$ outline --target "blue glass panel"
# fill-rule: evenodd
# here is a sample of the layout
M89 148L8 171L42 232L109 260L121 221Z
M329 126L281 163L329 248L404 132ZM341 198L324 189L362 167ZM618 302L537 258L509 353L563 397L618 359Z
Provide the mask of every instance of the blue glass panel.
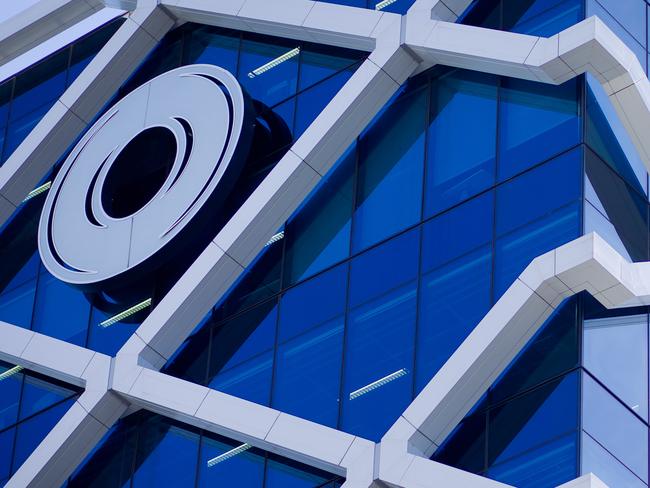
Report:
M353 192L353 182L356 154L353 146L353 150L348 150L338 163L334 171L327 176L305 205L299 209L286 227L285 236L286 243L284 276L285 286L292 284L348 257L350 250L350 238Z
M599 385L586 372L583 376L583 429L620 461L624 464L647 484L648 478L648 428L643 422Z
M582 453L581 473L585 474L590 473L594 474L608 486L612 487L629 488L645 488L648 486L640 480L636 475L614 457L588 434L584 433L582 435L581 455Z
M563 379L549 383L511 401L502 406L492 409L489 414L488 439L488 463L492 465L506 460L533 448L545 442L558 437L570 431L578 429L578 398L579 390L578 373L571 373Z
M524 350L515 358L490 390L490 402L494 404L561 374L577 366L579 353L578 340L578 302L577 297L566 301L553 314L526 346Z
M208 376L212 377L218 372L235 366L273 348L275 339L276 327L277 308L274 300L265 303L232 319L215 328L213 333Z
M72 46L72 52L70 58L70 66L68 70L67 84L68 86L72 83L85 67L89 64L96 54L114 34L122 24L124 20L120 18L99 29L93 33L80 40L76 41Z
M580 198L581 194L581 161L582 151L576 150L562 156L499 187L497 191L497 215L496 230L498 237L526 223L545 216L564 205Z
M377 442L412 400L412 378L415 316L416 312L416 283L413 282L390 292L351 311L349 315L347 337L347 345L344 362L345 366L344 385L342 401L343 405L342 428L347 431ZM377 388L364 392L367 387L391 374L393 380Z
M415 279L418 272L418 262L420 233L416 231L410 231L391 240L359 256L352 261L350 272L350 307L354 307L379 296L392 289Z
M211 437L202 437L199 462L198 487L204 487L227 486L247 488L262 488L264 481L265 458L263 453L256 449L250 449L237 455L216 464L210 465L208 463L219 456L242 445L234 441L209 434Z
M602 10L604 10L623 27L627 31L633 35L635 39L641 43L646 43L646 5L643 0L629 0L622 2L615 0L587 0L589 15L593 15L598 13ZM602 19L609 24L609 20Z
M422 259L422 271L427 272L449 262L491 242L493 238L494 194L489 192L451 210L441 215L423 226Z
M367 0L327 0L327 3L337 4L341 5L345 5L355 7L365 8L367 5Z
M52 380L47 381L40 377L29 375L25 375L20 406L20 419L23 419L43 410L60 401L71 396L74 392L70 389Z
M16 471L40 443L72 405L76 399L72 398L64 401L49 409L44 411L33 417L20 423L17 428L12 471Z
M4 159L8 158L37 124L49 109L51 105L50 104L46 104L29 113L23 117L10 122L7 128L7 132L3 154Z
M190 31L187 36L185 48L185 58L184 62L187 64L212 64L227 70L236 75L237 71L238 53L240 45L240 36L235 34L229 35L223 35L223 30L207 26L201 26Z
M0 320L22 327L29 329L31 326L35 295L36 281L32 282L0 295Z
M39 279L35 309L33 330L79 345L85 345L87 331L90 313L90 305L83 293L60 281L47 273L43 273Z
M121 347L133 333L137 328L139 324L133 323L119 322L107 327L98 325L114 314L108 314L94 307L91 312L87 347L101 353L114 356Z
M38 252L34 252L31 257L12 278L4 289L3 293L12 289L35 278L38 272L40 265L40 257ZM3 255L0 251L0 258L4 262L12 258L17 259L13 256ZM35 240L36 236L30 234L30 238Z
M616 115L613 107L607 96L596 80L592 78L587 85L586 102L586 118L585 141L591 149L620 175L635 189L640 193L644 193L646 176L645 168L625 129Z
M414 94L397 98L376 120L365 135L361 139L359 149L360 157L358 174L356 207L352 241L353 250L360 250L385 238L417 222L420 218L422 202L422 185L424 150L424 130L426 110L426 94L424 90Z
M644 419L648 419L648 314L640 314L611 316L614 314L592 313L602 308L594 304L589 308L585 307L583 365L601 381L620 399Z
M486 413L482 412L465 418L454 430L448 437L432 458L433 460L461 469L475 473L482 472L485 468L485 462L487 422Z
M196 466L198 459L198 451L199 437L198 433L179 427L169 420L158 416L152 416L141 425L138 441L136 468L133 478L132 487L175 486L193 486L195 482Z
M271 454L268 460L267 467L265 488L315 488L320 487L328 480L335 477L313 468L302 465L295 462L280 458ZM333 486L328 484L327 487Z
M528 81L505 78L503 82L500 97L499 126L499 181L506 179L577 144L580 139L580 125L578 95L578 84L576 80L569 81L558 87Z
M577 477L577 440L575 434L571 434L521 456L508 462L491 468L488 472L488 477L520 488L554 488Z
M445 74L433 82L431 94L431 120L428 131L427 157L426 216L430 216L476 194L494 184L496 140L497 82L496 77L473 72L456 71Z
M19 373L0 381L0 430L8 426L14 424L17 420L21 389L23 378L23 374ZM3 373L14 366L3 364L0 367L0 373ZM0 476L2 476L2 471L0 468Z
M299 90L301 91L338 72L345 69L351 74L357 68L350 66L354 63L361 57L360 53L349 51L337 50L335 55L331 49L321 46L310 46L302 49L301 53L300 64Z
M14 444L15 428L12 428L7 430L0 432L0 479L3 480L9 476L11 472L11 463Z
M574 239L581 235L580 222L581 204L577 203L566 206L552 214L520 229L498 240L496 244L494 291L495 302L508 288L531 261L538 256Z
M342 317L309 331L279 346L278 350L272 407L278 410L325 425L335 427L338 419L341 362L342 358L344 321Z
M418 392L426 385L490 309L490 292L492 265L492 246L485 246L467 254L423 276L420 289L420 312L418 330L418 348L416 370L416 388Z
M324 109L327 104L331 101L345 83L353 74L353 70L344 70L310 88L300 94L297 99L297 109L295 121L294 137L298 138Z
M273 352L269 351L261 354L244 363L220 372L209 381L208 387L263 405L269 405L270 401L270 393L273 368Z
M14 95L11 106L10 119L16 120L44 105L50 105L64 92L66 81L66 70L69 54L69 50L65 49L19 75L16 79Z
M0 129L6 125L8 117L10 100L13 88L13 80L10 80L0 84ZM0 131L1 134L4 131L0 130ZM1 144L0 149L1 151Z
M254 99L258 100L270 106L296 94L298 71L298 62L299 56L294 56L257 75L253 72L276 60L282 56L287 55L294 49L298 47L298 43L281 45L245 38L242 43L242 49L240 55L238 79L242 85Z
M503 28L509 31L547 37L551 36L583 20L582 11L582 0L504 0L503 5Z
M345 306L347 275L347 265L341 265L301 284L285 293L281 300L280 315L279 340L282 342L302 332L342 314Z

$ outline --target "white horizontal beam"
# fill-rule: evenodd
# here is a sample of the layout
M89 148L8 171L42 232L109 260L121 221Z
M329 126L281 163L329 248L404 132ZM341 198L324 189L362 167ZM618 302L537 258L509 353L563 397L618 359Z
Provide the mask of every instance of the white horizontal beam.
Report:
M8 159L0 168L0 225L7 220L27 195L39 182L114 94L161 38L172 26L174 21L159 8L134 11L113 36Z
M5 64L58 34L104 8L103 2L99 0L40 0L40 1L0 24L0 66Z
M586 290L607 308L618 308L650 304L650 263L631 263L627 261L596 234L591 233L534 259L486 315L385 435L381 442L381 455L393 459L392 465L382 465L381 479L402 487L397 480L410 477L408 473L414 466L409 462L419 456L430 457L523 348L565 298Z
M162 0L161 4L180 20L288 38L367 51L372 51L384 27L395 21L399 21L401 16L392 13L308 0Z

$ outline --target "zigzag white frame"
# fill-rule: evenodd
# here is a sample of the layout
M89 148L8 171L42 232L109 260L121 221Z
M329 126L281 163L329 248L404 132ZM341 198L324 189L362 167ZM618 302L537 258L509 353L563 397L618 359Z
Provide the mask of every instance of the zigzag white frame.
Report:
M588 19L549 39L452 24L468 4L467 0L417 0L406 16L303 0L109 0L105 3L133 11L125 23L0 169L0 223L9 218L29 191L50 168L50 162L60 156L167 31L177 22L191 21L370 51L368 58L113 359L6 324L0 324L2 358L87 388L84 393L14 476L8 486L44 486L65 479L114 421L134 404L346 476L346 487L367 487L378 481L391 486L505 486L422 458L432 452L499 370L504 368L562 297L584 288L609 306L628 306L622 298L648 303L647 263L628 264L596 236L584 237L534 261L378 444L154 372L162 366L208 310L221 297L383 105L409 76L436 63L556 84L588 71L601 81L645 163L650 170L650 141L644 142L638 132L650 123L650 85L633 53L597 18ZM10 35L0 36L2 64L56 31L45 16L35 14L32 22L5 26ZM58 11L70 24L96 0L56 0L64 7ZM317 446L306 446L300 436L322 439ZM63 349L79 359L72 365L62 359ZM473 375L486 360L490 364L478 381ZM569 256L560 272L556 270L559 256ZM549 288L559 295L550 298Z

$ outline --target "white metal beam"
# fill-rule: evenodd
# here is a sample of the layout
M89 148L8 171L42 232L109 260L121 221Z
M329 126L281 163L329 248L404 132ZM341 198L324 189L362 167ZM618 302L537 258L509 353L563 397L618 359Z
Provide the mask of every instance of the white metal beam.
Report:
M0 66L10 61L102 9L104 6L102 0L41 0L5 22L0 23Z

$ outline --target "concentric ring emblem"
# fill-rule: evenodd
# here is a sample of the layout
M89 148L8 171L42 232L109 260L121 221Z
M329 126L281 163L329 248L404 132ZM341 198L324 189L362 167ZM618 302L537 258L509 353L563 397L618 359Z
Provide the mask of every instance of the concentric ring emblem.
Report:
M142 85L112 107L91 127L61 167L45 203L39 226L39 250L45 266L56 277L69 283L90 288L123 275L129 271L150 261L182 233L197 224L194 218L208 202L223 201L241 171L251 142L252 126L249 121L249 102L235 78L225 70L211 65L192 65L170 71Z

